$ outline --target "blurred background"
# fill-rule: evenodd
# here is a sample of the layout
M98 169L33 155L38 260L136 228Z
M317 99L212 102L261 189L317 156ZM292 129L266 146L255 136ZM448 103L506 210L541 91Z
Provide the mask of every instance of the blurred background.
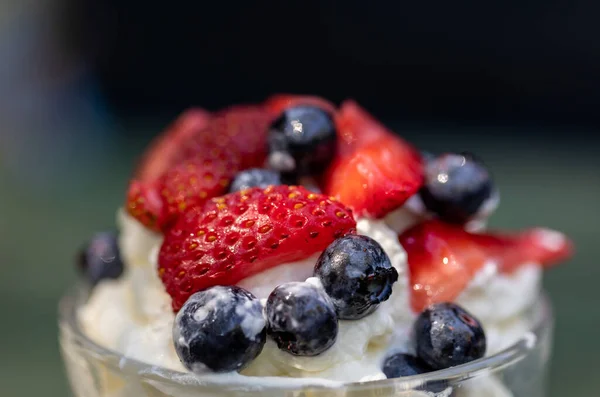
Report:
M0 389L2 396L66 396L67 390L56 342L56 304L60 295L74 279L73 258L76 250L93 231L114 228L114 220L132 167L148 140L182 109L197 104L213 110L230 103L262 100L271 92L313 93L339 101L352 96L417 146L433 151L469 150L478 153L492 169L502 193L502 205L492 220L493 226L517 228L541 224L567 232L576 242L578 255L569 263L546 274L546 284L555 304L558 322L549 396L595 396L600 387L596 367L600 353L600 301L598 297L600 216L600 111L600 3L578 0L557 2L532 0L487 2L461 6L454 2L379 2L320 0L273 2L159 2L135 0L0 0L0 311L6 317L0 328Z

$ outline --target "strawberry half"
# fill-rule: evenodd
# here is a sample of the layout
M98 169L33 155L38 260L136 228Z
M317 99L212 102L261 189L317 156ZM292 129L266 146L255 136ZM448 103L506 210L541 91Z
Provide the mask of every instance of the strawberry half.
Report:
M237 105L216 113L204 132L200 140L201 145L196 147L200 152L207 141L229 151L235 151L238 156L242 169L263 166L266 158L268 129L273 117L262 106L246 105Z
M129 185L127 193L126 204L125 208L128 213L146 227L155 231L160 231L159 219L163 212L163 201L156 183L152 182L145 182L132 180Z
M339 155L344 156L351 154L359 148L371 142L388 137L392 137L395 135L378 121L356 102L352 100L346 100L341 105L335 119L339 141L338 150Z
M402 140L394 136L379 138L358 148L350 155L338 158L330 167L325 178L324 191L329 195L333 196L353 209L356 214L380 218L403 205L407 199L418 191L423 181L422 166L419 154L410 146Z
M280 264L300 260L324 249L338 237L353 232L356 225L350 210L340 203L325 196L308 191L302 187L288 186L272 186L266 189L254 188L211 199L202 206L189 211L167 232L159 254L159 275L172 299L173 309L177 312L191 294L215 285L232 285L247 277Z
M572 243L561 233L545 229L532 229L515 235L497 234L475 234L467 232L459 225L450 225L437 220L430 220L415 226L400 235L399 241L407 252L410 278L412 288L411 305L415 312L420 312L430 304L455 300L487 261L494 261L502 272L512 272L524 263L536 263L546 266L566 259L572 253Z
M238 170L263 165L266 155L266 140L269 124L272 118L261 106L234 106L211 115L198 109L190 110L181 115L175 123L148 150L128 190L126 207L131 215L147 227L159 231L168 227L179 214L183 213L190 207L198 205L210 198L224 194L231 179Z
M336 113L336 108L334 104L322 98L315 96L285 94L278 94L270 97L265 101L264 105L267 111L275 117L279 116L284 110L290 107L303 105L319 107L329 112L333 115Z
M181 149L185 144L189 140L198 134L208 126L211 116L207 111L199 108L193 108L184 112L160 135L151 143L142 158L134 174L135 179L145 182L155 180L163 174L167 169L181 160Z
M199 154L172 167L155 182L132 181L129 186L127 211L140 222L151 229L159 231L167 229L180 215L185 213L191 208L202 204L210 198L222 195L226 192L231 180L240 167L237 155L213 145L206 145L203 153Z
M222 195L226 192L231 180L240 168L237 158L229 153L218 148L209 149L204 155L183 162L165 173L158 184L164 205L159 224L163 230L176 220L178 216L186 213L189 209L202 204L210 198Z

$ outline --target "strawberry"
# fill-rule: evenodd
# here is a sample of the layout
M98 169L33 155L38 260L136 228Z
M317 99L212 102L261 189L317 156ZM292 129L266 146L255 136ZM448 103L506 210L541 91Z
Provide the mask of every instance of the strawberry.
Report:
M446 224L438 220L430 220L412 227L399 236L399 241L407 252L410 278L412 288L411 305L415 312L420 312L430 304L455 300L467 286L470 281L487 261L494 261L502 272L511 272L523 263L538 263L545 266L565 259L571 254L572 246L566 237L559 233L545 229L533 229L513 235L487 233L483 234L475 234L465 231L461 226Z
M208 125L211 118L211 114L201 108L193 108L184 112L159 136L152 142L142 158L134 174L136 179L144 182L156 180L159 177L171 166L176 163L181 159L181 148L188 140L196 135Z
M160 231L159 220L163 211L163 202L158 189L155 183L132 180L129 185L127 195L125 208L130 215L148 228L155 231Z
M338 151L339 155L343 156L351 154L359 148L371 142L384 138L393 136L394 134L378 121L356 102L352 100L346 100L341 105L335 119L338 135Z
M159 181L158 185L164 206L159 220L159 224L163 230L171 224L179 215L184 214L191 208L202 204L210 198L222 195L226 192L231 180L240 167L236 157L225 151L218 148L207 150L204 154L193 159L187 160L168 170Z
M484 247L488 256L494 258L498 263L499 271L505 273L512 273L524 263L537 263L544 267L549 267L567 259L573 254L573 244L565 235L557 231L544 228L534 228L512 235L503 233L487 234L475 234L471 235L474 240L479 246Z
M159 275L172 299L173 310L177 311L191 294L215 285L232 285L247 277L280 264L300 260L322 250L338 237L353 232L356 225L350 210L340 203L325 196L311 192L302 187L290 186L271 186L266 189L254 188L211 199L202 206L189 211L167 232L159 253Z
M302 105L306 105L319 107L329 112L333 115L336 113L336 108L334 104L322 98L315 96L284 94L278 94L270 97L265 101L264 105L267 111L275 117L279 116L284 110L290 107Z
M234 106L211 115L198 109L190 110L182 114L179 118L150 148L144 157L134 180L130 183L126 206L130 214L146 226L154 230L163 230L171 224L178 214L185 212L186 208L200 204L208 199L225 193L231 179L237 171L245 168L262 165L266 156L266 137L271 117L260 106Z
M130 214L144 225L154 230L164 230L170 226L180 214L184 214L189 208L202 204L210 198L224 194L227 190L232 178L240 168L237 156L228 151L212 145L206 145L204 151L191 158L183 161L167 170L157 181L151 182L131 181L128 195L128 203L127 207Z
M336 159L329 168L324 183L324 191L351 207L356 214L380 218L399 207L421 187L423 180L421 159L419 154L410 146L399 138L389 135L372 141L358 148L350 155Z
M200 143L205 144L207 139L211 142L227 150L234 151L238 154L242 169L263 166L266 158L267 142L267 138L269 126L273 118L262 106L248 105L238 105L226 109L216 113L204 133ZM202 151L202 146L197 147Z

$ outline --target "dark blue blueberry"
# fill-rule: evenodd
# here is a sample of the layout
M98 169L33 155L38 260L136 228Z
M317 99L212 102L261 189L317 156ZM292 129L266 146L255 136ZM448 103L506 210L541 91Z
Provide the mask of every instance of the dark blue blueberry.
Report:
M266 188L270 185L281 185L282 181L278 172L266 169L255 168L253 169L249 169L242 171L236 175L231 184L229 191L234 192L254 187Z
M327 247L319 258L315 267L314 273L321 281L325 290L332 300L335 306L340 319L358 319L371 313L377 308L378 304L388 299L392 292L392 285L398 280L398 274L395 268L391 265L390 260L379 243L367 236L353 235L348 235L336 240Z
M124 266L120 254L117 237L114 233L110 232L97 233L92 237L84 249L80 252L77 263L79 269L87 281L93 286L103 279L116 279L122 275Z
M266 341L266 323L260 301L249 292L236 286L218 286L193 294L179 311L173 325L173 338L175 349L182 363L193 372L200 373L209 371L220 372L239 371L259 355Z
M487 200L493 197L494 187L490 174L484 165L470 154L444 154L432 160L427 161L425 167L425 182L420 191L420 196L426 208L444 221L452 223L464 223L477 214Z
M384 361L382 369L387 378L396 378L417 375L432 371L432 369L425 364L422 360L415 356L403 353L398 353L388 357Z
M386 358L381 369L388 379L417 375L427 373L433 371L424 361L417 357L409 354L401 353L397 353ZM443 381L430 381L425 384L419 385L417 390L423 390L436 393L439 393L448 388L447 382Z
M458 305L451 303L440 303L431 306L422 312L415 321L414 328L414 335L416 339L416 347L417 355L428 365L434 369L442 369L466 363L483 357L486 350L486 338L480 322Z
M312 106L299 106L286 109L271 125L268 139L269 149L269 167L286 174L301 175L309 175L321 173L334 156L336 145L336 131L334 121L328 112L318 107Z
M276 343L280 349L299 356L314 356L323 352L332 346L337 338L338 328L337 318L334 307L331 301L323 291L311 284L304 282L290 282L279 286L271 293L267 301L266 310L269 335Z

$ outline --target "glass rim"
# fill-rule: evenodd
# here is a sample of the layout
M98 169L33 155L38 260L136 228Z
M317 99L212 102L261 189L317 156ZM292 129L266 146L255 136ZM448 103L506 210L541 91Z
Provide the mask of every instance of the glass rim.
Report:
M140 377L171 382L180 385L188 385L192 387L218 387L225 391L233 391L258 387L266 391L279 391L322 389L342 389L355 391L377 387L392 387L398 390L412 390L426 383L444 381L450 385L499 371L522 360L541 343L544 332L552 327L553 317L552 308L548 296L542 291L531 308L537 314L530 330L516 342L510 346L492 355L464 364L423 374L398 378L352 382L331 381L320 378L262 377L241 376L235 379L225 378L219 381L219 377L212 373L209 379L187 372L183 372L151 364L127 357L121 353L100 345L87 336L80 325L77 316L77 309L90 290L82 283L77 283L61 297L58 308L59 336L61 343L66 334L80 346L99 358L115 370L133 373ZM264 384L256 380L265 378L272 380Z

